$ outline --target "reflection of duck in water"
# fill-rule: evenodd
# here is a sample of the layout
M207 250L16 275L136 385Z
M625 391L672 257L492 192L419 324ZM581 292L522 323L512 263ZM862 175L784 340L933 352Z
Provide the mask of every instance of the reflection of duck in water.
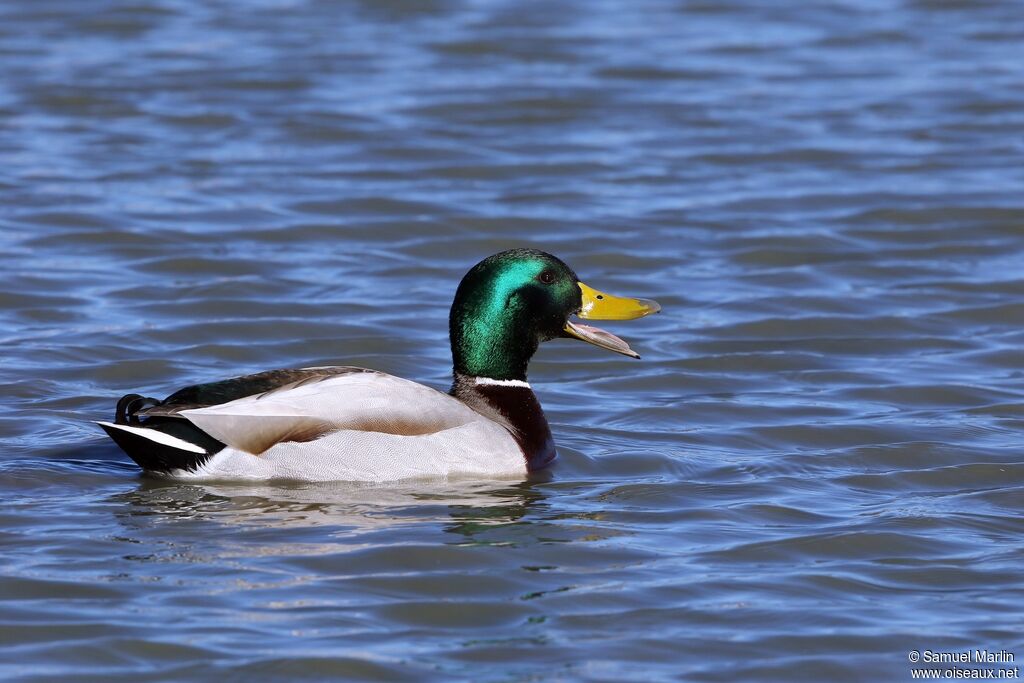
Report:
M176 518L247 527L305 529L315 527L370 531L377 529L426 524L468 537L520 521L534 504L543 501L544 493L530 481L462 481L426 480L378 483L358 482L230 482L187 481L150 478L141 480L139 487L113 496L120 504L117 513L126 526L149 529L152 522L139 522L154 514L165 520ZM275 536L274 545L282 540Z
M571 336L621 354L638 357L624 341L606 331L568 320L574 314L587 319L631 320L660 310L656 302L610 296L584 285L564 262L542 251L519 249L496 254L475 265L461 281L450 312L450 332L455 378L449 395L410 381L371 370L340 366L277 370L184 388L162 401L131 394L119 400L114 423L100 423L110 436L146 471L190 479L269 479L379 481L454 475L480 476L521 475L548 465L555 457L554 443L540 404L526 380L527 364L542 341Z

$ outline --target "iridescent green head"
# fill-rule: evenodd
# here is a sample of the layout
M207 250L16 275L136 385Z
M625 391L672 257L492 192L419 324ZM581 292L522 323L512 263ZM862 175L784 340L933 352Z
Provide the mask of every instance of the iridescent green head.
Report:
M449 328L455 372L465 375L503 380L525 380L528 363L541 342L560 337L574 337L614 351L638 357L622 340L602 330L568 320L573 313L585 318L630 319L656 312L660 307L651 301L613 297L581 284L572 269L559 259L542 251L530 249L515 249L495 254L480 262L467 273L458 287L450 313Z

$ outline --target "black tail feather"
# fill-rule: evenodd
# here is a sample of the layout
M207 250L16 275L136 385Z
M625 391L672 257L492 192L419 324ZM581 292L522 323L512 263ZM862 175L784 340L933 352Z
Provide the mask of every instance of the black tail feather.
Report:
M145 471L167 473L177 470L194 471L216 453L225 447L223 443L207 434L187 420L179 417L152 417L140 419L137 413L147 407L161 405L162 401L137 394L127 394L119 400L116 407L114 425L99 423L109 436ZM161 442L143 434L120 428L116 425L157 432L187 443L179 447ZM187 444L194 446L196 450L188 450Z

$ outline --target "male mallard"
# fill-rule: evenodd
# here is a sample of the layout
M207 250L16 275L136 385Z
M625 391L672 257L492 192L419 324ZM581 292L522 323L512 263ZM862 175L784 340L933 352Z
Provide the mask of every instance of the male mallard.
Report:
M538 400L526 380L527 364L542 341L569 336L639 359L624 341L606 331L568 320L573 313L584 319L627 320L659 311L661 306L650 300L614 297L586 286L560 259L539 250L515 249L492 255L474 266L461 281L451 309L449 327L455 377L449 394L377 371L341 366L275 370L183 388L162 401L130 394L118 401L114 423L99 422L109 435L144 471L188 479L270 479L384 481L423 477L520 475L548 466L556 454L550 430Z

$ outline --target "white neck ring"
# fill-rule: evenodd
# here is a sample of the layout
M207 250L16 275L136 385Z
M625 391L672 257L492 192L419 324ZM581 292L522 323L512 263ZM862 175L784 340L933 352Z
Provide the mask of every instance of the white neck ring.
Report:
M509 380L497 379L486 377L475 377L473 382L477 385L531 388L531 386L527 381L511 379Z

